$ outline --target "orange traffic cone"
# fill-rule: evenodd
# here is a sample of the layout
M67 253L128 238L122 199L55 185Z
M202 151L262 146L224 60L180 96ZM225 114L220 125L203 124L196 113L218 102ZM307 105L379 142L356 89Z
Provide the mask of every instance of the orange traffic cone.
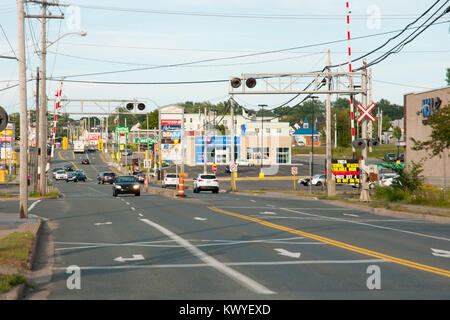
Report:
M144 187L148 187L148 182L147 177L145 177L144 182Z
M177 197L185 197L184 190L184 181L181 177L179 180L178 189Z

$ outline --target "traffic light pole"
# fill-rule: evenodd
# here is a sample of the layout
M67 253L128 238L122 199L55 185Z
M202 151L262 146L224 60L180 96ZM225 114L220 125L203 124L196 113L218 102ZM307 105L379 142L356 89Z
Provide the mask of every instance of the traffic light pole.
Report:
M364 168L367 163L368 157L368 132L367 134L368 124L367 125L368 120L366 116L362 121L361 131L362 138L365 143L362 152L362 158L360 167ZM361 187L360 201L366 202L370 201L369 189L368 180L368 173L364 170L360 170L360 175L361 183L362 189ZM366 62L364 59L363 66L362 87L363 91L362 96L362 102L363 106L367 107L367 73Z

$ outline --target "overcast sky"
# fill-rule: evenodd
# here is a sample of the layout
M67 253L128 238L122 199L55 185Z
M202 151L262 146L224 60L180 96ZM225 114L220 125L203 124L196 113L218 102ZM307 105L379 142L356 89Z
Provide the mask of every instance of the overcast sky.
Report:
M330 48L332 64L348 61L347 47L346 0L279 0L275 1L261 0L171 0L159 1L137 0L128 1L104 0L59 1L72 7L50 8L53 15L65 13L65 20L52 19L48 24L48 41L53 41L63 34L82 30L88 33L85 37L73 34L64 37L50 47L47 62L47 76L78 80L136 82L169 82L223 80L246 73L270 73L305 72L322 69L326 62L326 50ZM450 24L447 22L431 26L401 51L373 67L374 101L383 98L399 104L403 104L403 94L445 86L445 73L450 64ZM63 95L70 98L113 99L143 99L150 109L163 105L187 101L209 101L215 104L228 98L228 82L181 85L101 85L64 82ZM351 38L378 34L402 29L430 7L436 1L410 0L350 1L351 13ZM0 4L0 55L14 55L17 51L17 9L15 0L2 0ZM26 19L26 34L28 78L41 63L36 52L40 44L40 20ZM236 101L255 109L258 104L268 104L271 109L291 99L293 95L238 95ZM397 32L351 40L353 59L375 49ZM17 83L17 61L0 59L0 90ZM17 112L19 108L17 88L0 91L0 104L9 112ZM384 48L366 58L370 62L388 50L411 32L410 30ZM28 85L28 108L34 109L34 81ZM40 14L40 5L27 4L27 13ZM48 97L55 95L57 82L48 81ZM260 54L239 58L239 56L278 50L282 52ZM128 70L138 68L146 70L99 74L91 74ZM447 1L441 0L426 17ZM437 22L450 21L449 13ZM160 67L181 63L190 63L183 66ZM361 61L356 61L352 68L361 67ZM415 26L419 26L425 20L421 19ZM333 41L337 43L315 45Z

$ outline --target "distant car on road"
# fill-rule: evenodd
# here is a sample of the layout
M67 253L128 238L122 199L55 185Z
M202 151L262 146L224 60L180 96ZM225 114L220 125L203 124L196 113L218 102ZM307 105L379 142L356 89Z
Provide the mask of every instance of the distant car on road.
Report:
M202 191L206 191L208 190L213 192L214 193L218 193L219 191L219 182L216 176L211 174L199 174L195 179L194 177L193 191L194 193L198 193Z
M310 184L314 186L320 186L325 184L326 182L326 175L322 174L317 174L319 175L314 175L311 179Z
M81 181L85 182L87 177L86 176L83 172L77 171L69 174L66 179L66 182L74 181L75 182Z
M88 147L88 152L95 152L96 150L95 146L91 145L89 146Z
M90 164L90 162L88 158L86 158L82 160L81 163L82 164L86 165Z
M73 165L71 164L67 164L69 165L64 166L64 170L68 172L74 171L75 170Z
M387 161L395 161L397 160L397 156L393 153L387 153L386 155L385 153L384 160Z
M66 180L67 178L67 172L64 170L60 170L56 172L55 177L56 180Z
M173 173L166 173L164 178L162 181L162 188L173 187L177 188L175 187L178 185L179 181L179 177L177 174Z
M145 180L145 174L141 172L139 172L133 175L133 177L134 175L139 182L144 182Z
M112 184L113 183L115 178L117 178L117 175L113 172L101 172L97 177L97 183L100 184L108 183Z
M127 149L123 151L122 154L124 156L131 156L133 153L131 149Z
M113 187L113 196L116 197L120 194L133 194L136 196L140 196L140 185L135 177L131 175L127 175L129 176L119 176L114 180Z

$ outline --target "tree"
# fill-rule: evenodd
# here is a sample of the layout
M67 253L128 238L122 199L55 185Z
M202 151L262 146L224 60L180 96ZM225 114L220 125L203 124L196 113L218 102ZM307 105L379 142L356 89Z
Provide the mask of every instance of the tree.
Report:
M393 137L397 139L397 141L401 141L400 140L402 136L402 132L400 127L397 126L393 128Z
M450 85L450 68L447 68L446 79L447 85Z
M423 141L418 141L411 137L411 141L413 141L414 145L413 150L424 150L430 152L430 155L434 156L439 155L440 158L442 152L450 147L450 104L440 109L435 113L433 114L427 119L427 125L431 126L432 130L431 135L429 140Z

